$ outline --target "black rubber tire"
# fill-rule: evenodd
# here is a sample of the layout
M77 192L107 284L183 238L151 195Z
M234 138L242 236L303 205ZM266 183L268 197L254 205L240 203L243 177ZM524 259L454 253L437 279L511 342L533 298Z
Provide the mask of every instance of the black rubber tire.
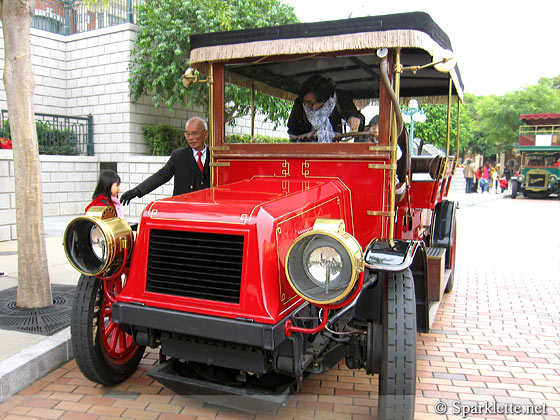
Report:
M517 197L518 191L518 182L515 180L513 180L512 183L512 187L511 198L514 199Z
M378 416L380 420L413 420L415 408L416 380L416 334L417 330L416 321L416 307L413 277L411 271L408 269L402 272L387 274L387 286L385 294L386 306L384 303L383 318L383 338L381 371L379 377L379 395Z
M143 355L145 347L132 344L122 359L116 360L110 357L102 343L102 336L100 332L103 327L100 321L103 294L103 282L97 278L82 275L79 279L73 304L71 316L71 333L74 356L78 366L86 378L97 383L110 386L118 384L130 376L136 369ZM123 330L124 337L131 338ZM114 334L120 331L117 325Z

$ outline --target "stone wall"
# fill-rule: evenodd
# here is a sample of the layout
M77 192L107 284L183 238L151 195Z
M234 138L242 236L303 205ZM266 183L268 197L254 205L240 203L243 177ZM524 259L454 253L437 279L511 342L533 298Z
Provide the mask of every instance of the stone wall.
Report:
M257 114L255 118L255 133L275 137L288 137L287 131L287 127L283 125L275 127L273 122L265 121L265 116L263 115ZM237 118L235 121L235 126L226 125L226 134L238 134L251 135L251 118Z
M100 172L100 159L96 156L91 157L81 156L45 156L40 156L43 197L43 208L44 216L75 215L83 214L85 208L90 201ZM0 241L12 240L17 239L16 230L14 166L13 161L13 152L9 150L0 150ZM169 157L141 156L128 156L116 166L122 181L121 186L121 193L135 186L164 165ZM124 207L126 218L131 221L138 220L145 206L153 200L171 196L173 189L173 180L140 199L134 199L129 206Z

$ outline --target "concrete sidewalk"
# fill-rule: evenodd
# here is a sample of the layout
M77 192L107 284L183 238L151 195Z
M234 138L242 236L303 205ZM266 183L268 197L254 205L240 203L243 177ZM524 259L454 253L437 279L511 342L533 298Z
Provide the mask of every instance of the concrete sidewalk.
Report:
M70 328L69 327L51 336L46 336L0 329L0 402L4 400L64 363L73 358L70 342ZM67 225L75 216L45 217L45 232L50 280L52 284L76 285L80 275L71 267L66 258L62 243L62 236ZM0 242L0 271L4 271L7 275L0 277L0 290L17 286L18 275L17 246L17 241ZM465 194L453 192L447 199L457 201L460 207L473 205L504 198L507 194Z
M4 400L11 395L27 386L73 357L70 344L70 327L50 336L0 329L0 401ZM62 244L62 238L66 224L76 216L45 217L45 236L50 280L52 284L76 285L79 275L68 262ZM5 241L0 243L0 270L5 273L0 279L0 291L17 286L18 274L17 241Z

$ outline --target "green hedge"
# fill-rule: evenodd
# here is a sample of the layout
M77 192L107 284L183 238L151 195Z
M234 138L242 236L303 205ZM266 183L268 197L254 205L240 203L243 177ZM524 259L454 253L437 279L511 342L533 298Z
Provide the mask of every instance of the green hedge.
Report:
M148 142L149 146L149 150L152 155L161 156L169 156L174 149L185 146L187 143L184 134L184 130L180 129L164 124L157 124L155 125L146 125L142 127L142 133L144 137Z
M288 143L290 139L286 138L276 137L261 135L255 135L255 143L263 144L264 143ZM231 134L226 136L226 143L251 143L251 136L243 134Z

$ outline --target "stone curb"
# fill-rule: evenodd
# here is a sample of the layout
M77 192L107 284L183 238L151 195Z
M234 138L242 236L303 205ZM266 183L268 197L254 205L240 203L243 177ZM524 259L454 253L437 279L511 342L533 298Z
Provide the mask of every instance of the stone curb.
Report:
M63 330L35 344L0 362L0 402L5 400L22 389L32 384L32 383L73 358L73 354L70 339L70 326Z

